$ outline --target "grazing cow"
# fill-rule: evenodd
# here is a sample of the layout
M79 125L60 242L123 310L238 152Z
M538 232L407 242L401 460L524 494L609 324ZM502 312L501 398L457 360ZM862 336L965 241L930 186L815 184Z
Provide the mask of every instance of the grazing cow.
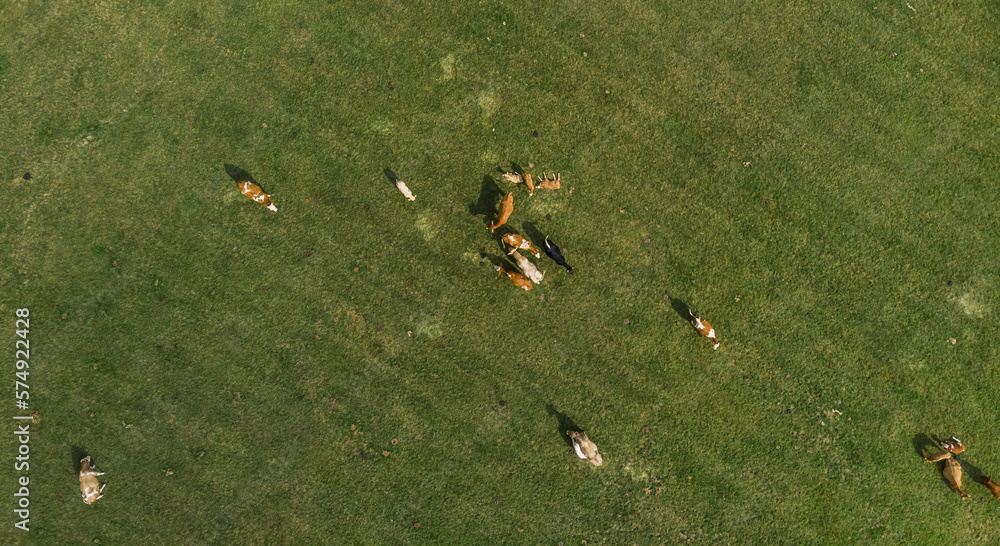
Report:
M539 188L554 189L560 189L561 185L561 174L557 174L554 178L550 179L543 173L542 179L538 186Z
M508 172L504 173L503 178L513 183L518 184L525 183L529 192L529 197L533 195L535 187L531 173L512 173Z
M713 343L713 350L717 350L720 344L716 337L714 328L706 321L694 315L689 308L689 313L692 318L691 324L703 335L709 338Z
M276 207L272 202L269 195L265 193L259 185L249 181L242 181L237 183L241 192L256 202L264 204L269 210L277 211Z
M954 454L959 454L965 451L965 447L960 440L953 436L947 440L940 443L941 448L950 452Z
M103 490L106 484L100 484L97 476L104 475L104 472L98 472L91 464L91 457L88 455L81 460L81 466L79 476L80 486L83 498L83 502L90 504L103 497Z
M959 492L962 500L968 499L969 495L962 490L962 485L961 481L962 475L962 471L961 466L957 460L953 458L949 458L945 460L945 466L942 474L951 487Z
M531 290L533 286L531 281L522 274L515 271L509 271L505 269L500 265L494 266L500 275L505 275L517 286L527 291Z
M513 197L512 193L509 193L502 198L499 206L496 220L488 226L492 233L496 228L505 224L513 211Z
M543 244L543 248L546 254L559 265L565 267L570 274L573 274L573 267L566 264L566 262L558 246L551 242L546 235Z
M502 241L506 244L512 247L510 254L518 250L527 250L535 255L536 259L540 257L540 252L531 244L530 240L526 239L520 235L515 233L509 233L502 236Z
M534 283L541 283L544 277L544 274L538 271L537 267L525 257L520 255L516 250L511 253L517 264L528 278Z
M603 458L599 452L597 446L592 442L588 438L585 432L567 431L568 436L572 439L574 449L580 459L586 459L596 466L601 466L603 463Z
M994 497L1000 499L1000 485L999 485L992 481L990 477L984 475L982 476L983 484L990 490Z
M409 200L411 201L415 200L415 197L407 186L403 181L397 179L395 183L400 192Z

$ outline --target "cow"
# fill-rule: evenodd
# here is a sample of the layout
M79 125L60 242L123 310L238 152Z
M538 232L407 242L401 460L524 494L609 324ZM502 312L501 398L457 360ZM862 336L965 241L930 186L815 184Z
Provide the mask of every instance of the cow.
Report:
M488 226L492 233L496 228L505 224L513 211L513 197L512 193L509 193L501 199L496 220Z
M552 189L560 189L561 185L561 174L557 174L554 178L550 179L543 173L542 179L538 185L539 188Z
M572 439L574 449L579 458L589 460L594 466L601 466L603 463L603 458L599 452L597 446L592 442L588 438L585 432L567 431L567 435Z
M559 265L565 267L570 274L573 274L573 266L567 265L559 247L550 241L547 236L546 236L543 242L543 248L546 254Z
M999 485L992 481L990 477L982 475L982 483L990 490L994 497L1000 499L1000 485Z
M962 485L961 481L962 477L962 471L960 463L952 457L945 460L945 466L942 474L951 487L959 492L962 500L968 499L970 495L966 493L962 490Z
M538 271L537 267L525 257L521 255L515 250L511 253L517 264L528 278L534 283L541 283L544 277L543 273Z
M256 202L263 204L270 210L277 212L276 206L272 202L269 194L265 193L260 186L253 182L249 181L241 181L237 183L239 188L242 193Z
M525 183L529 192L529 197L533 195L535 188L534 180L530 173L513 173L507 172L502 176L506 180L516 184Z
M720 343L716 337L715 329L706 321L694 315L689 308L689 314L694 319L690 322L698 331L698 332L707 337L713 342L713 350L717 350L720 345Z
M395 183L400 192L409 200L411 201L415 200L415 197L407 186L403 181L397 179Z
M517 286L527 291L531 290L533 286L532 282L522 274L515 271L510 271L503 268L501 264L494 267L500 275L505 275Z
M536 259L540 257L540 253L538 249L533 246L529 240L516 233L509 233L503 235L501 239L504 243L512 247L512 250L507 254L511 254L517 250L527 250L535 255Z
M103 490L106 484L100 484L97 476L104 475L104 472L98 472L92 465L92 459L89 455L80 460L81 466L79 473L79 478L81 491L84 503L88 504L93 504L97 500L103 497Z
M940 443L941 448L950 452L954 454L959 454L965 452L965 447L960 440L953 436L950 438Z

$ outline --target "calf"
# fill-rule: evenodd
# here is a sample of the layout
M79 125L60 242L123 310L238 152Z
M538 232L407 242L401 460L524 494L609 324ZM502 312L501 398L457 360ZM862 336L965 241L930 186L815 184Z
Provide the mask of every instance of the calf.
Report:
M517 250L527 250L535 255L536 259L540 257L540 251L534 247L529 240L515 233L509 233L502 236L502 241L506 244L512 247L512 251L507 254L511 254Z
M277 210L275 205L271 201L270 196L263 191L260 186L255 183L248 181L242 181L237 184L241 192L256 202L263 204L270 210L275 211Z
M551 242L546 235L543 244L543 248L546 254L559 265L565 267L570 274L573 274L573 267L568 265L567 264L558 246Z
M594 443L588 439L586 433L574 431L567 431L568 436L572 439L574 449L579 458L589 460L594 466L601 466L603 463L603 459Z
M527 291L531 290L533 286L531 281L522 274L515 271L509 271L505 269L500 265L494 266L500 275L505 275L517 286Z
M91 464L91 457L88 455L80 461L81 465L79 476L80 486L83 498L83 502L90 504L103 497L103 490L106 484L100 484L97 476L104 475L104 472L98 472Z
M415 197L407 186L403 181L397 179L395 183L400 192L409 200L411 201L415 200Z
M694 315L689 308L689 314L693 319L691 322L694 327L703 335L709 338L713 343L713 350L717 350L720 344L716 337L714 328L706 321Z
M496 228L505 224L513 211L513 196L511 192L502 198L499 206L496 220L488 226L492 233Z
M543 281L544 274L538 271L537 267L525 257L521 255L515 250L511 253L517 264L528 278L534 283L539 283Z

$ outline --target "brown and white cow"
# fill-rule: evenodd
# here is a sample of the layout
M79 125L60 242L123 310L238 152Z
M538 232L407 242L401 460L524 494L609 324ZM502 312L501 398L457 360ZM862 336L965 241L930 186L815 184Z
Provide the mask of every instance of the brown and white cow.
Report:
M505 275L517 286L527 291L531 290L533 286L532 282L522 274L515 271L510 271L502 267L502 265L498 265L494 267L500 275Z
M540 251L531 244L530 240L527 239L516 233L507 233L502 236L502 241L513 248L508 254L511 254L517 250L527 250L535 255L536 258L540 258Z
M574 449L580 459L586 459L596 466L601 466L603 463L603 459L594 443L588 439L586 433L574 431L567 431L568 436L572 439Z
M241 192L256 202L263 204L270 210L275 211L277 210L275 206L272 202L269 195L264 192L259 185L249 181L242 181L237 184Z
M954 454L959 454L965 452L965 447L959 439L954 436L940 443L941 448L950 452Z
M84 503L91 504L103 497L103 490L106 484L100 484L97 476L104 475L104 472L98 472L91 464L91 457L88 455L81 460L81 466L79 474L80 487Z
M713 350L717 350L720 345L720 343L717 338L714 328L706 321L694 315L689 308L689 314L693 319L691 322L694 327L698 330L698 332L707 337L713 342Z

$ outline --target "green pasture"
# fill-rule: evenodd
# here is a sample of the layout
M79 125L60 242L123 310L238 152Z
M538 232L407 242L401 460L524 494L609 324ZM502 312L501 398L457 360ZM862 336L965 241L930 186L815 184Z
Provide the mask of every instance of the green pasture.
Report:
M11 0L0 4L0 342L0 418L0 524L3 543L118 544L991 544L1000 540L1000 504L978 480L1000 473L1000 331L999 18L995 2L704 1L700 2L415 2L154 0L140 2ZM545 280L526 293L492 270L505 253L487 227L502 193L513 191L515 208L506 229L561 245L574 276L542 255ZM31 470L15 471L15 318L18 308L30 309ZM964 441L965 502L919 452L951 434ZM85 453L105 472L105 497L89 507L82 502L76 472ZM562 189L528 192L500 178L513 164L535 174L561 172ZM241 195L225 165L243 168L273 197L277 214ZM605 458L600 468L576 458L563 432L585 429ZM30 477L30 532L15 529L17 479ZM718 352L685 321L688 306L711 322L723 342ZM406 201L384 171L404 179L418 199Z

